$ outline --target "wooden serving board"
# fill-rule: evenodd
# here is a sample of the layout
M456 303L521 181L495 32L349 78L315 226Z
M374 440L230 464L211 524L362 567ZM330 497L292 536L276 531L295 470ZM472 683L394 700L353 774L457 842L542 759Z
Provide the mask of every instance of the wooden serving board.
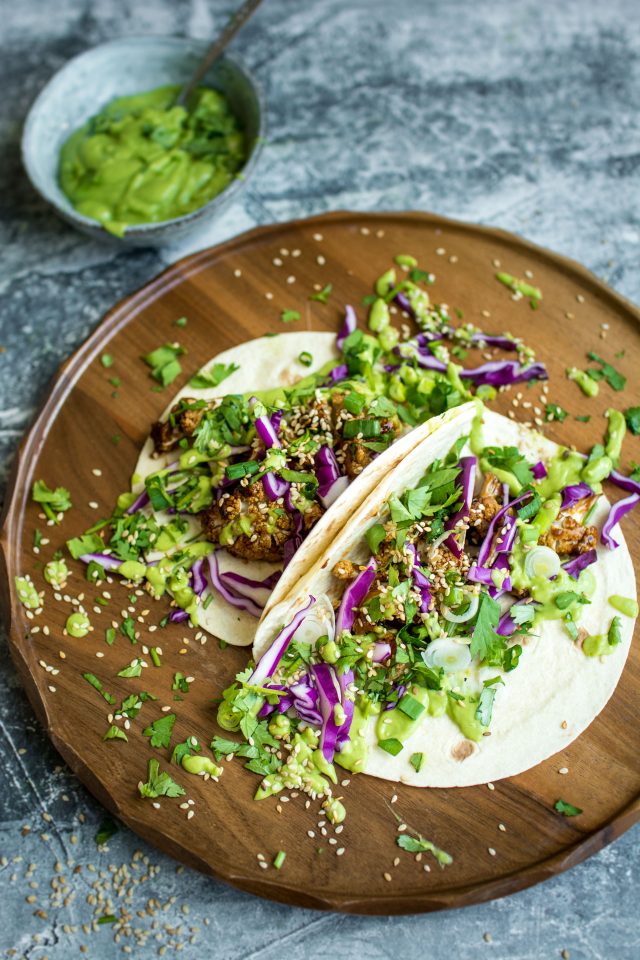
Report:
M150 607L137 648L122 636L108 647L104 631L128 604L126 591L114 582L110 608L93 614L93 591L76 563L64 594L82 595L96 630L79 641L62 634L71 604L47 591L43 615L29 621L13 590L14 575L29 573L42 590L42 564L68 539L110 512L115 496L125 488L150 424L171 396L203 362L224 348L261 334L292 329L337 330L345 303L354 303L363 322L362 298L396 253L410 253L438 277L431 294L489 332L511 331L533 345L552 375L549 399L571 412L564 422L546 425L549 437L585 449L602 437L606 407L640 404L640 313L580 266L504 232L445 220L429 214L334 214L262 228L183 260L115 307L59 372L40 413L21 446L13 472L2 532L2 595L10 627L12 653L36 713L64 759L97 798L137 833L181 861L251 892L295 905L372 914L405 913L466 905L511 893L566 869L609 843L639 818L640 773L636 740L640 655L636 641L617 691L605 710L569 749L519 776L488 787L419 790L358 776L343 792L349 815L338 844L330 845L317 828L318 803L306 810L301 797L276 811L276 800L252 801L259 778L245 770L238 759L227 763L219 783L205 782L173 766L170 771L194 802L190 819L178 800L163 799L159 810L136 795L152 754L169 770L168 752L152 750L141 731L166 705L177 713L174 742L194 733L206 745L217 730L213 700L246 662L247 650L219 647L213 637L203 646L179 626L146 633L166 612L166 605L139 598L134 616ZM80 674L94 672L118 701L134 690L147 689L158 697L132 722L128 743L103 741L109 707ZM604 383L597 399L588 401L564 375L566 365L585 366L587 350L595 350L629 377L625 393L616 394ZM396 825L388 803L395 793L397 815L454 856L454 863L443 871L431 860L431 872L395 845ZM139 356L173 339L187 348L182 378L164 393L157 393ZM74 506L59 527L45 527L29 494L36 478L70 488ZM522 278L530 271L545 297L535 313L494 279L497 260L507 272ZM147 642L163 648L162 667L149 666L138 681L114 676ZM495 407L531 421L542 390L523 386L518 410L509 405L516 391L502 395ZM170 683L176 670L196 678L182 702L174 702ZM623 525L635 562L640 558L638 519L629 519ZM560 797L584 809L582 816L566 819L553 812L553 804ZM308 301L315 284L334 286L328 304ZM299 309L303 319L288 328L279 320L282 309ZM632 436L624 446L628 457L640 460L640 442ZM36 527L51 541L35 555L32 546ZM269 865L281 848L288 855L280 871ZM115 359L107 371L99 360L105 351ZM107 377L122 379L115 399ZM572 417L587 412L593 415L588 425ZM173 325L183 315L189 319L184 329ZM268 869L259 867L258 852L269 862Z

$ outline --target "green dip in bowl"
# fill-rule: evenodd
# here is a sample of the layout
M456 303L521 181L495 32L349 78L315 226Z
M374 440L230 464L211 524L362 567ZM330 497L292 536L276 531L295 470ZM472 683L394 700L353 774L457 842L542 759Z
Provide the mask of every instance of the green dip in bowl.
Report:
M187 108L174 105L181 86L169 85L147 92L115 99L68 138L61 148L59 174L61 188L79 213L100 222L111 234L122 237L127 227L135 224L161 222L183 216L205 205L228 186L246 159L244 136L224 94L202 86L193 93Z

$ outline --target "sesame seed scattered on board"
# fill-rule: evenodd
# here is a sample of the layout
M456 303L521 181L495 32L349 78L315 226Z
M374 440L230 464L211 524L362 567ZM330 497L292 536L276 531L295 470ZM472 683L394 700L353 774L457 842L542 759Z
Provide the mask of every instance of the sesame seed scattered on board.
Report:
M496 855L496 851L494 848L490 847L488 847L488 852L491 856L495 856Z
M558 773L562 775L565 775L569 773L569 769L566 767L561 767L560 769L559 767Z
M492 791L495 790L495 787L493 783L489 782L488 784L487 782L487 788Z
M242 275L242 271L238 268L237 267L234 271L234 276L237 277L243 276Z

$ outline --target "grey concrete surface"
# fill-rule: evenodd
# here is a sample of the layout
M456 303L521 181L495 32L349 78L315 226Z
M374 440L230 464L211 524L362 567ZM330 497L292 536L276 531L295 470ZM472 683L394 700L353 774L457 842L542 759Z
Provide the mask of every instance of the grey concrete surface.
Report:
M132 33L180 33L208 37L235 5L227 0L0 0L0 345L0 462L4 473L53 371L118 299L149 279L174 258L262 223L338 208L371 209L417 208L504 227L580 260L631 299L640 300L640 25L636 0L485 0L354 0L268 0L236 43L266 88L270 134L254 180L222 220L171 249L122 253L87 240L57 220L33 193L21 170L18 145L22 119L39 88L69 57L96 42ZM2 641L0 663L0 955L53 960L83 955L100 960L129 955L141 960L159 955L264 960L334 957L530 960L570 956L572 960L630 960L640 957L638 829L564 876L503 901L440 915L372 919L314 914L260 901L176 866L123 829L99 852L93 838L104 813L58 759L34 720ZM91 928L96 896L109 898L122 923Z

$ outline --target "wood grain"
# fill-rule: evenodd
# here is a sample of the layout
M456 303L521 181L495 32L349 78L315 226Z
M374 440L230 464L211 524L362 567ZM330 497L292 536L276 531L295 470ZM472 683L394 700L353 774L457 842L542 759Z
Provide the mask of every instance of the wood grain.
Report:
M141 729L167 705L178 714L174 740L194 733L206 744L216 730L213 700L244 664L246 652L231 648L220 651L215 639L202 646L177 626L151 634L145 631L166 612L162 603L136 602L136 612L151 607L139 641L163 646L162 667L149 666L138 682L114 676L140 650L122 636L109 648L103 632L127 605L127 593L114 582L111 607L90 617L96 630L82 641L62 636L70 605L47 592L43 616L31 622L14 594L13 576L29 572L42 590L42 565L64 541L108 513L115 496L124 489L149 426L167 402L167 394L155 393L139 356L168 340L179 340L188 350L179 387L203 361L222 349L268 331L283 332L280 311L290 307L303 313L296 329L337 329L343 303L357 305L396 252L410 252L438 276L432 294L489 332L510 331L531 343L552 374L549 398L573 414L592 413L589 425L572 418L545 427L549 437L585 449L602 436L607 406L640 404L637 370L640 362L639 312L580 266L510 235L425 214L336 214L258 229L218 247L184 259L116 307L57 374L41 412L22 444L14 468L3 521L1 586L3 605L10 623L11 650L34 709L64 759L99 800L140 835L183 862L251 892L295 905L363 913L406 913L466 905L511 893L564 870L605 846L639 818L640 774L635 737L640 656L635 643L619 687L606 709L569 749L522 775L487 787L418 791L361 776L343 790L348 810L341 858L321 835L309 839L307 830L316 830L316 808L290 801L278 815L274 799L258 804L251 799L258 779L233 760L217 784L192 777L175 767L171 771L194 800L192 820L175 800L163 800L159 811L136 795L152 752L168 768L166 751L151 751ZM102 742L109 708L80 675L95 672L118 700L133 690L147 689L159 697L133 721L129 743ZM629 385L622 396L603 384L598 399L589 401L563 376L567 364L584 365L588 349L595 349L627 375ZM387 803L397 793L394 809L404 820L454 855L452 867L427 871L395 845L395 823ZM70 488L74 506L60 527L44 527L29 493L34 478ZM536 313L525 300L516 303L494 277L494 260L517 277L530 270L545 296ZM66 591L91 609L93 592L76 565ZM170 681L177 670L197 678L182 702L174 702ZM531 421L541 389L524 387L517 417ZM566 820L552 811L559 796L585 809L582 816ZM625 522L625 531L635 563L640 556L638 519ZM283 870L259 868L257 852L270 861L280 848L288 852ZM327 305L307 300L315 285L331 282L334 290ZM52 541L36 556L31 549L36 526ZM640 461L638 438L625 445L630 457ZM116 375L123 381L114 400L108 377ZM514 394L504 394L495 406L505 413ZM115 365L106 371L98 358L108 351ZM182 315L189 319L184 329L173 324ZM53 677L39 662L61 670Z

